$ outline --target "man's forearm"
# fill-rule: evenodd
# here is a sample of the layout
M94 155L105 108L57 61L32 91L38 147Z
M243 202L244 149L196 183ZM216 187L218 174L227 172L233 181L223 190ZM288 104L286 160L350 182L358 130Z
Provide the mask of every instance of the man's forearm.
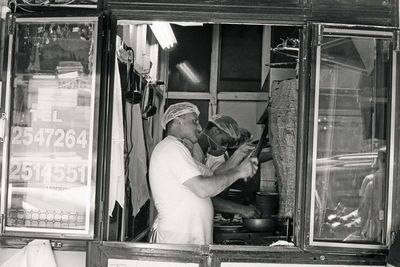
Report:
M226 172L226 171L235 167L238 166L243 158L242 158L235 154L233 154L230 158L219 166L218 167L218 168L214 170L214 173L218 174Z
M203 178L202 178L205 182L207 188L205 189L207 190L210 197L214 197L220 193L225 189L232 184L237 180L241 178L245 178L235 169L237 168L231 168L222 173L218 173L213 175L214 176L203 176Z
M234 168L219 174L215 174L211 176L197 176L190 179L185 182L184 185L194 192L198 196L203 198L210 197L214 197L237 180L241 178L246 178L236 169L238 168Z
M224 199L218 196L216 196L212 198L212 201L214 209L217 212L222 212L236 214L242 214L243 212L243 205L240 204L229 200Z
M183 183L188 188L199 197L203 198L216 196L218 194L237 180L241 178L246 178L254 175L257 170L258 166L257 167L258 162L257 158L250 158L245 160L238 166L234 168L228 170L223 173L217 174L210 176L205 176L199 175L191 178Z

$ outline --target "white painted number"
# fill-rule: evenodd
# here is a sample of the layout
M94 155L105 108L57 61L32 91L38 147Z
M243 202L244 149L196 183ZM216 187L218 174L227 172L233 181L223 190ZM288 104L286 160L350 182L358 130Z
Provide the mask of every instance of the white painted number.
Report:
M76 163L66 163L34 162L15 162L10 164L10 173L9 177L11 182L13 181L36 182L43 182L48 183L48 182L71 183L78 183L85 184L87 180L87 166Z
M16 126L12 128L12 132L11 145L22 145L29 146L35 144L41 146L66 147L72 149L76 147L77 145L83 149L85 149L88 143L87 136L87 131L83 130L77 133L74 129L70 129L66 130L58 128L57 129L49 128L40 128L35 131L32 127L22 127Z
M54 147L64 147L64 142L63 142L65 135L65 133L63 129L56 129L55 132L56 140L54 142Z
M32 127L26 127L24 128L23 137L23 141L22 141L24 145L28 146L32 144L33 142L34 137L33 136L33 131Z
M14 127L12 130L12 144L13 144L17 145L22 144L21 138L22 136L22 132L23 132L21 127Z
M38 143L40 147L44 145L46 140L45 141L44 134L44 129L42 128L40 128L37 132L34 137L34 142Z
M77 139L77 144L82 146L83 149L86 148L87 141L86 136L86 130L83 130L79 135Z
M66 147L71 148L73 148L74 147L76 142L75 138L75 134L76 134L74 130L73 129L69 129L66 133L65 140Z

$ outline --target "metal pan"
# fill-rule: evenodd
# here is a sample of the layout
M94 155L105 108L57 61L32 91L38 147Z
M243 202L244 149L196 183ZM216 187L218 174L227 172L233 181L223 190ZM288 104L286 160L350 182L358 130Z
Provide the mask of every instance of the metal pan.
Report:
M267 232L275 230L275 229L277 225L277 219L273 217L270 217L266 218L244 218L243 221L244 225L248 230L256 232Z

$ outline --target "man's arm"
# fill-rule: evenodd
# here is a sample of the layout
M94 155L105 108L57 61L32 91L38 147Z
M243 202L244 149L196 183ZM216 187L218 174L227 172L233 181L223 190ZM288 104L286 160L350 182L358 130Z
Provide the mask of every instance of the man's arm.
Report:
M212 200L213 206L215 211L235 214L239 214L244 218L259 218L261 214L254 206L243 205L235 202L233 201L227 200L217 196L212 198Z
M237 180L243 178L243 179L254 175L258 168L258 162L257 158L251 158L244 160L241 164L234 168L229 169L222 173L215 174L211 176L203 176L201 175L193 177L182 183L186 186L194 193L201 198L214 197Z
M216 170L213 171L216 173L222 173L229 169L233 168L240 164L250 153L250 152L254 150L255 146L245 143L240 146L227 161L218 166Z

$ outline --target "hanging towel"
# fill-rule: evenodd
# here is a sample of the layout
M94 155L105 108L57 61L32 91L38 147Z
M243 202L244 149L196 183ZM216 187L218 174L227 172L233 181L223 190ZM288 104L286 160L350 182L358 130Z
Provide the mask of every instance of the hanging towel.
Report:
M111 217L116 200L123 209L125 201L125 191L124 146L123 112L121 86L118 61L116 56L115 64L114 85L113 101L112 128L111 159L110 170L109 202L109 207L108 211L109 215ZM120 43L120 37L117 36L117 43Z
M57 266L51 246L49 240L43 240L35 239L29 243L22 249L15 254L9 259L0 266L1 267L44 267L57 267Z
M147 119L148 120L143 120L143 126L145 139L145 143L147 152L147 163L149 163L150 157L152 152L154 148L154 141L150 131L151 124L149 120Z
M132 131L129 135L128 142L128 146L133 148L129 156L129 179L131 190L132 212L132 216L136 216L142 206L149 198L149 190L146 176L147 174L147 168L146 149L140 104L136 104L132 105L127 102L126 109L126 115L128 126Z

